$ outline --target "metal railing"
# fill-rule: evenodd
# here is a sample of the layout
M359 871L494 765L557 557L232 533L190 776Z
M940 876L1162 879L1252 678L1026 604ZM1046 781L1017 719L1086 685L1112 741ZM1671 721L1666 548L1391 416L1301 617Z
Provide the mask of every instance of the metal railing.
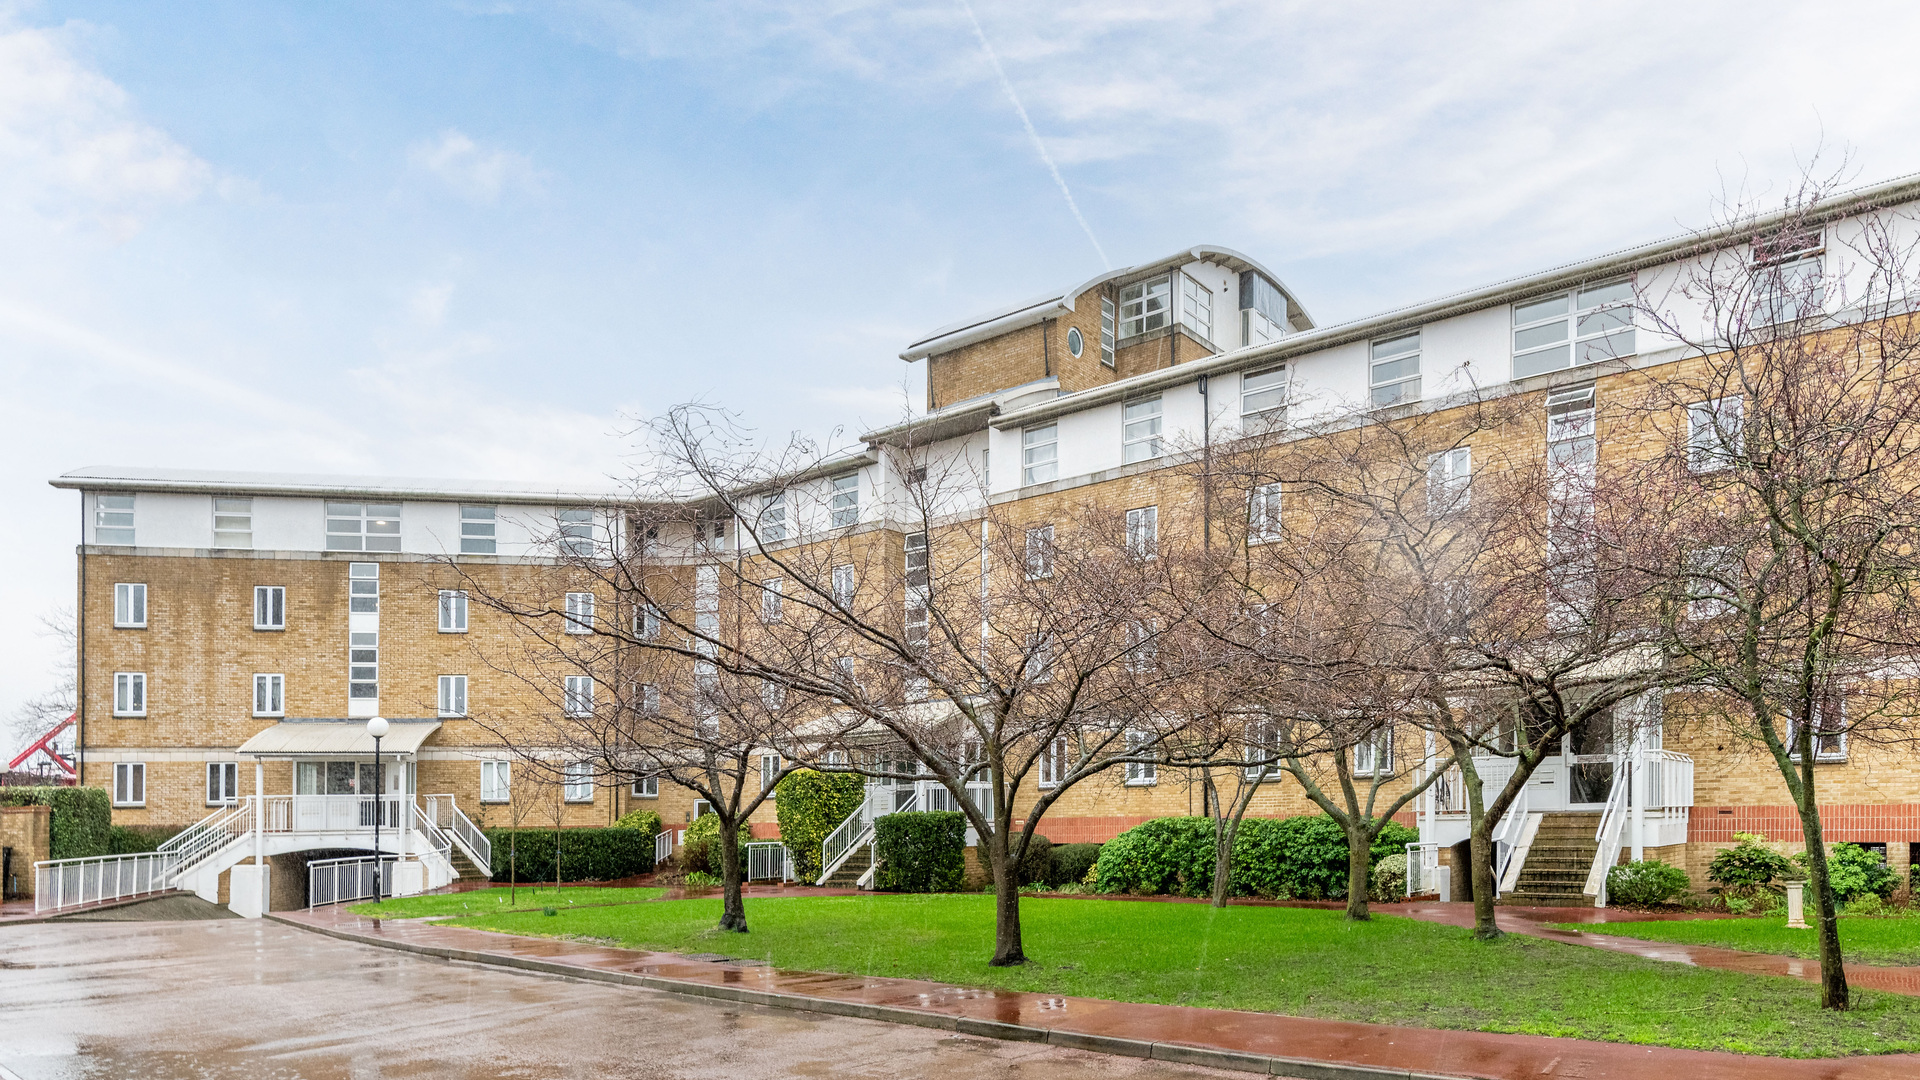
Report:
M1502 890L1502 885L1507 879L1507 872L1517 849L1529 815L1529 791L1524 785L1495 828L1491 836L1494 844L1495 861L1493 878L1496 897Z
M1693 760L1687 755L1661 749L1642 750L1645 793L1640 801L1647 810L1658 811L1690 808L1693 804Z
M39 912L152 894L171 888L172 856L158 851L126 855L43 861L35 864L35 911Z
M678 840L679 832L673 829L666 829L655 835L654 850L654 863L657 868L672 856Z
M1438 892L1438 883L1441 845L1437 843L1415 843L1406 844L1407 867L1405 893L1407 897Z
M375 856L353 856L309 862L309 908L357 900L373 898ZM395 875L394 868L401 858L390 856L379 856L381 897L392 897Z
M1594 907L1605 907L1607 902L1606 877L1618 857L1623 829L1629 816L1629 798L1632 787L1631 772L1626 758L1615 761L1612 786L1596 834L1598 846L1582 894L1594 896Z
M746 844L747 860L747 881L775 880L785 881L791 878L791 861L785 844L777 842L760 842Z
M870 831L876 802L882 801L891 807L892 791L887 788L882 799L876 799L875 789L869 787L866 796L860 805L822 841L821 873L816 883L823 884L836 872L859 843Z
M450 836L468 858L484 874L491 874L491 843L484 833L458 806L452 794L426 795L429 818Z
M225 847L238 837L252 833L253 827L254 805L257 797L248 797L229 807L223 808L160 845L156 852L170 858L169 875L176 879Z

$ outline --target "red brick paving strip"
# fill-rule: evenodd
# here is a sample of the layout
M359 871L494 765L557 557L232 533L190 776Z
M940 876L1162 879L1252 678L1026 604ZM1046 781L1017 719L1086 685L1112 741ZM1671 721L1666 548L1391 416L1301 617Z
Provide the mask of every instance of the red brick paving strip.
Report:
M410 920L367 920L337 907L267 916L281 922L357 942L446 958L640 986L697 996L950 1029L962 1034L1020 1040L1312 1080L1364 1080L1445 1076L1511 1080L1623 1080L1662 1076L1699 1080L1907 1080L1920 1075L1920 1054L1826 1059L1782 1059L1556 1038L1403 1027L961 987L925 981L782 970L740 963L695 961L685 956L510 935Z

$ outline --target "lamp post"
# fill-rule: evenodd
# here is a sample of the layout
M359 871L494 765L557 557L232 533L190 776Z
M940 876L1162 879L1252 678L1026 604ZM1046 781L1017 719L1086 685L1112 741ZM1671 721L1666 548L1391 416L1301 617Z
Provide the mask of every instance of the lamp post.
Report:
M366 731L373 738L376 770L373 808L375 812L374 833L375 853L373 863L373 899L377 904L381 898L381 877L380 858L381 854L380 827L384 807L381 801L384 793L380 744L389 727L388 721L376 715L367 722Z

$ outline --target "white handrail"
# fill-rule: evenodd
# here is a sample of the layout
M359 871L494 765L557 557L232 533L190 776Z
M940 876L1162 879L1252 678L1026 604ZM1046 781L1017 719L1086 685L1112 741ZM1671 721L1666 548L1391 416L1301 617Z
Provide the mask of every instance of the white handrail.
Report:
M1594 907L1605 907L1607 902L1606 876L1618 857L1622 831L1628 816L1628 799L1632 786L1628 758L1615 758L1612 788L1596 833L1597 848L1583 894L1595 897Z
M171 887L171 854L156 852L39 861L35 865L35 913L112 900L129 898L165 891Z
M870 788L861 804L822 841L821 873L816 883L823 884L839 869L851 852L858 848L860 839L871 826L871 811L876 796ZM890 801L892 793L891 789L886 789L885 794Z
M1517 848L1530 811L1529 790L1524 785L1495 828L1492 838L1494 845L1495 864L1493 878L1496 898L1501 891L1501 883L1506 880L1507 870Z
M309 862L309 908L361 899L373 898L373 869L375 856L352 856ZM395 855L380 855L380 892L382 896L393 896L394 868L401 858Z
M789 880L791 860L785 845L777 841L749 843L745 845L748 857L747 881L768 880Z
M484 833L458 806L453 794L427 795L426 798L434 816L434 823L444 829L483 874L491 874L491 842Z

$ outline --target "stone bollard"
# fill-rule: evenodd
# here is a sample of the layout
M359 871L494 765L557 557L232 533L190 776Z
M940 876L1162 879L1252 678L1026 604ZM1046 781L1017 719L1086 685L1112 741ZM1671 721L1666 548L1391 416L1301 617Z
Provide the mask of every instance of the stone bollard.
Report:
M1810 928L1804 919L1804 882L1792 881L1785 884L1787 907L1787 927L1799 929Z

